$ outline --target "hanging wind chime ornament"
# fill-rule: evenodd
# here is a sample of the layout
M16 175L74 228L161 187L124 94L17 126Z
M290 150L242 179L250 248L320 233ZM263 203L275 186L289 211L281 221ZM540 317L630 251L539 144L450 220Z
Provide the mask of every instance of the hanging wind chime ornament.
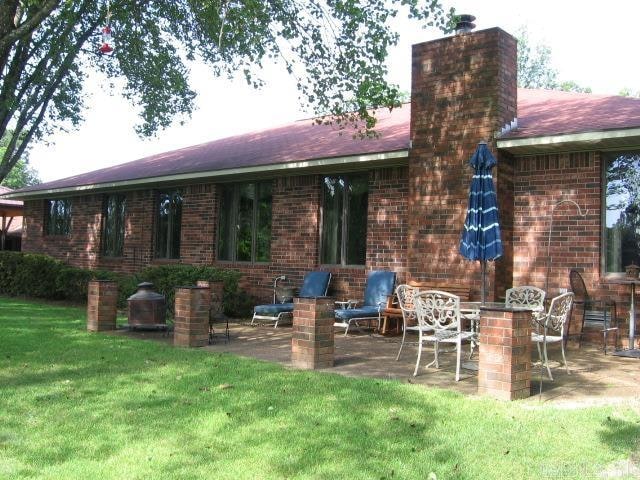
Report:
M101 45L98 50L101 54L105 55L109 55L114 51L113 44L112 30L110 26L110 15L109 2L107 2L107 6L106 25L102 28L101 33Z

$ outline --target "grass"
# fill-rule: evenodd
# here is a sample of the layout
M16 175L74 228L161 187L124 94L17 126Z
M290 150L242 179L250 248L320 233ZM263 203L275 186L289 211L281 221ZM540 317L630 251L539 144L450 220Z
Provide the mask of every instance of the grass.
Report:
M345 378L337 375L288 370L277 365L194 349L180 349L154 342L86 332L84 309L0 297L0 478L201 479L278 479L282 478L417 479L597 478L597 473L631 457L639 448L640 415L622 407L584 409L573 411L465 397L455 393L382 380Z

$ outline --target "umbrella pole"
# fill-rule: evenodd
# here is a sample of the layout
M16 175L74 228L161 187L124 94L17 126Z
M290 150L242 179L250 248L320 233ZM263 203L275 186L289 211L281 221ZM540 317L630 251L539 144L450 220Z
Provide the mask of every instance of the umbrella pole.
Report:
M486 260L482 260L481 263L481 299L483 305L486 301Z

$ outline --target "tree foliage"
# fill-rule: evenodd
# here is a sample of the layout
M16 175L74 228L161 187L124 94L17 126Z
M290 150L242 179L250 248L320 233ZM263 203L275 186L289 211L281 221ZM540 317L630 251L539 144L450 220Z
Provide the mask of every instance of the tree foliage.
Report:
M19 159L12 169L2 181L0 185L13 189L19 189L28 186L35 185L41 183L38 171L33 168L23 159Z
M84 105L83 81L89 70L97 70L112 79L124 78L123 95L140 109L141 122L135 127L140 135L148 136L169 125L177 117L191 115L195 94L189 85L188 62L197 58L205 61L217 77L243 76L255 88L264 86L260 68L267 62L278 61L296 78L300 100L317 114L334 115L338 124L363 119L366 132L376 123L367 110L397 105L400 92L387 82L385 60L389 48L398 42L398 34L391 29L390 20L402 12L424 24L446 30L453 12L446 14L437 0L111 0L110 5L110 23L114 32L115 50L111 56L98 55L99 30L107 21L106 0L2 0L0 8L0 136L10 128L14 131L0 165L0 180L5 176L31 141L49 138L58 128L73 128L81 122Z
M33 168L29 166L26 154L23 154L22 158L19 159L4 179L0 183L0 185L13 189L18 189L23 187L37 184L41 182L38 172ZM0 139L0 159L3 156L11 137L12 132L10 131Z
M635 91L628 87L624 87L619 91L618 95L625 97L640 98L640 90L635 90Z
M516 35L518 41L517 54L518 86L522 88L557 90L585 93L591 93L591 89L587 87L582 87L574 81L560 81L558 78L558 72L552 67L551 60L551 49L549 46L542 44L533 45L531 42L527 31L524 27L519 29Z

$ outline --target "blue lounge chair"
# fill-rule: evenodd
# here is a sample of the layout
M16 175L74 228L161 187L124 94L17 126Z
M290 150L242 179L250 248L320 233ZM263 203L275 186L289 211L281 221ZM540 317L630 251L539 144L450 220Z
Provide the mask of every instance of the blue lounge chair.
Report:
M331 278L331 273L323 271L314 271L306 274L304 278L302 287L299 292L298 297L307 298L326 296ZM257 320L274 322L274 329L278 324L284 317L291 317L293 313L294 303L275 303L255 306L251 326Z
M369 273L366 285L363 304L359 307L339 309L335 310L335 320L334 327L345 327L345 337L347 334L350 326L364 320L368 321L375 320L380 324L382 313L387 305L388 297L393 294L396 277L396 273L388 271L373 271Z

